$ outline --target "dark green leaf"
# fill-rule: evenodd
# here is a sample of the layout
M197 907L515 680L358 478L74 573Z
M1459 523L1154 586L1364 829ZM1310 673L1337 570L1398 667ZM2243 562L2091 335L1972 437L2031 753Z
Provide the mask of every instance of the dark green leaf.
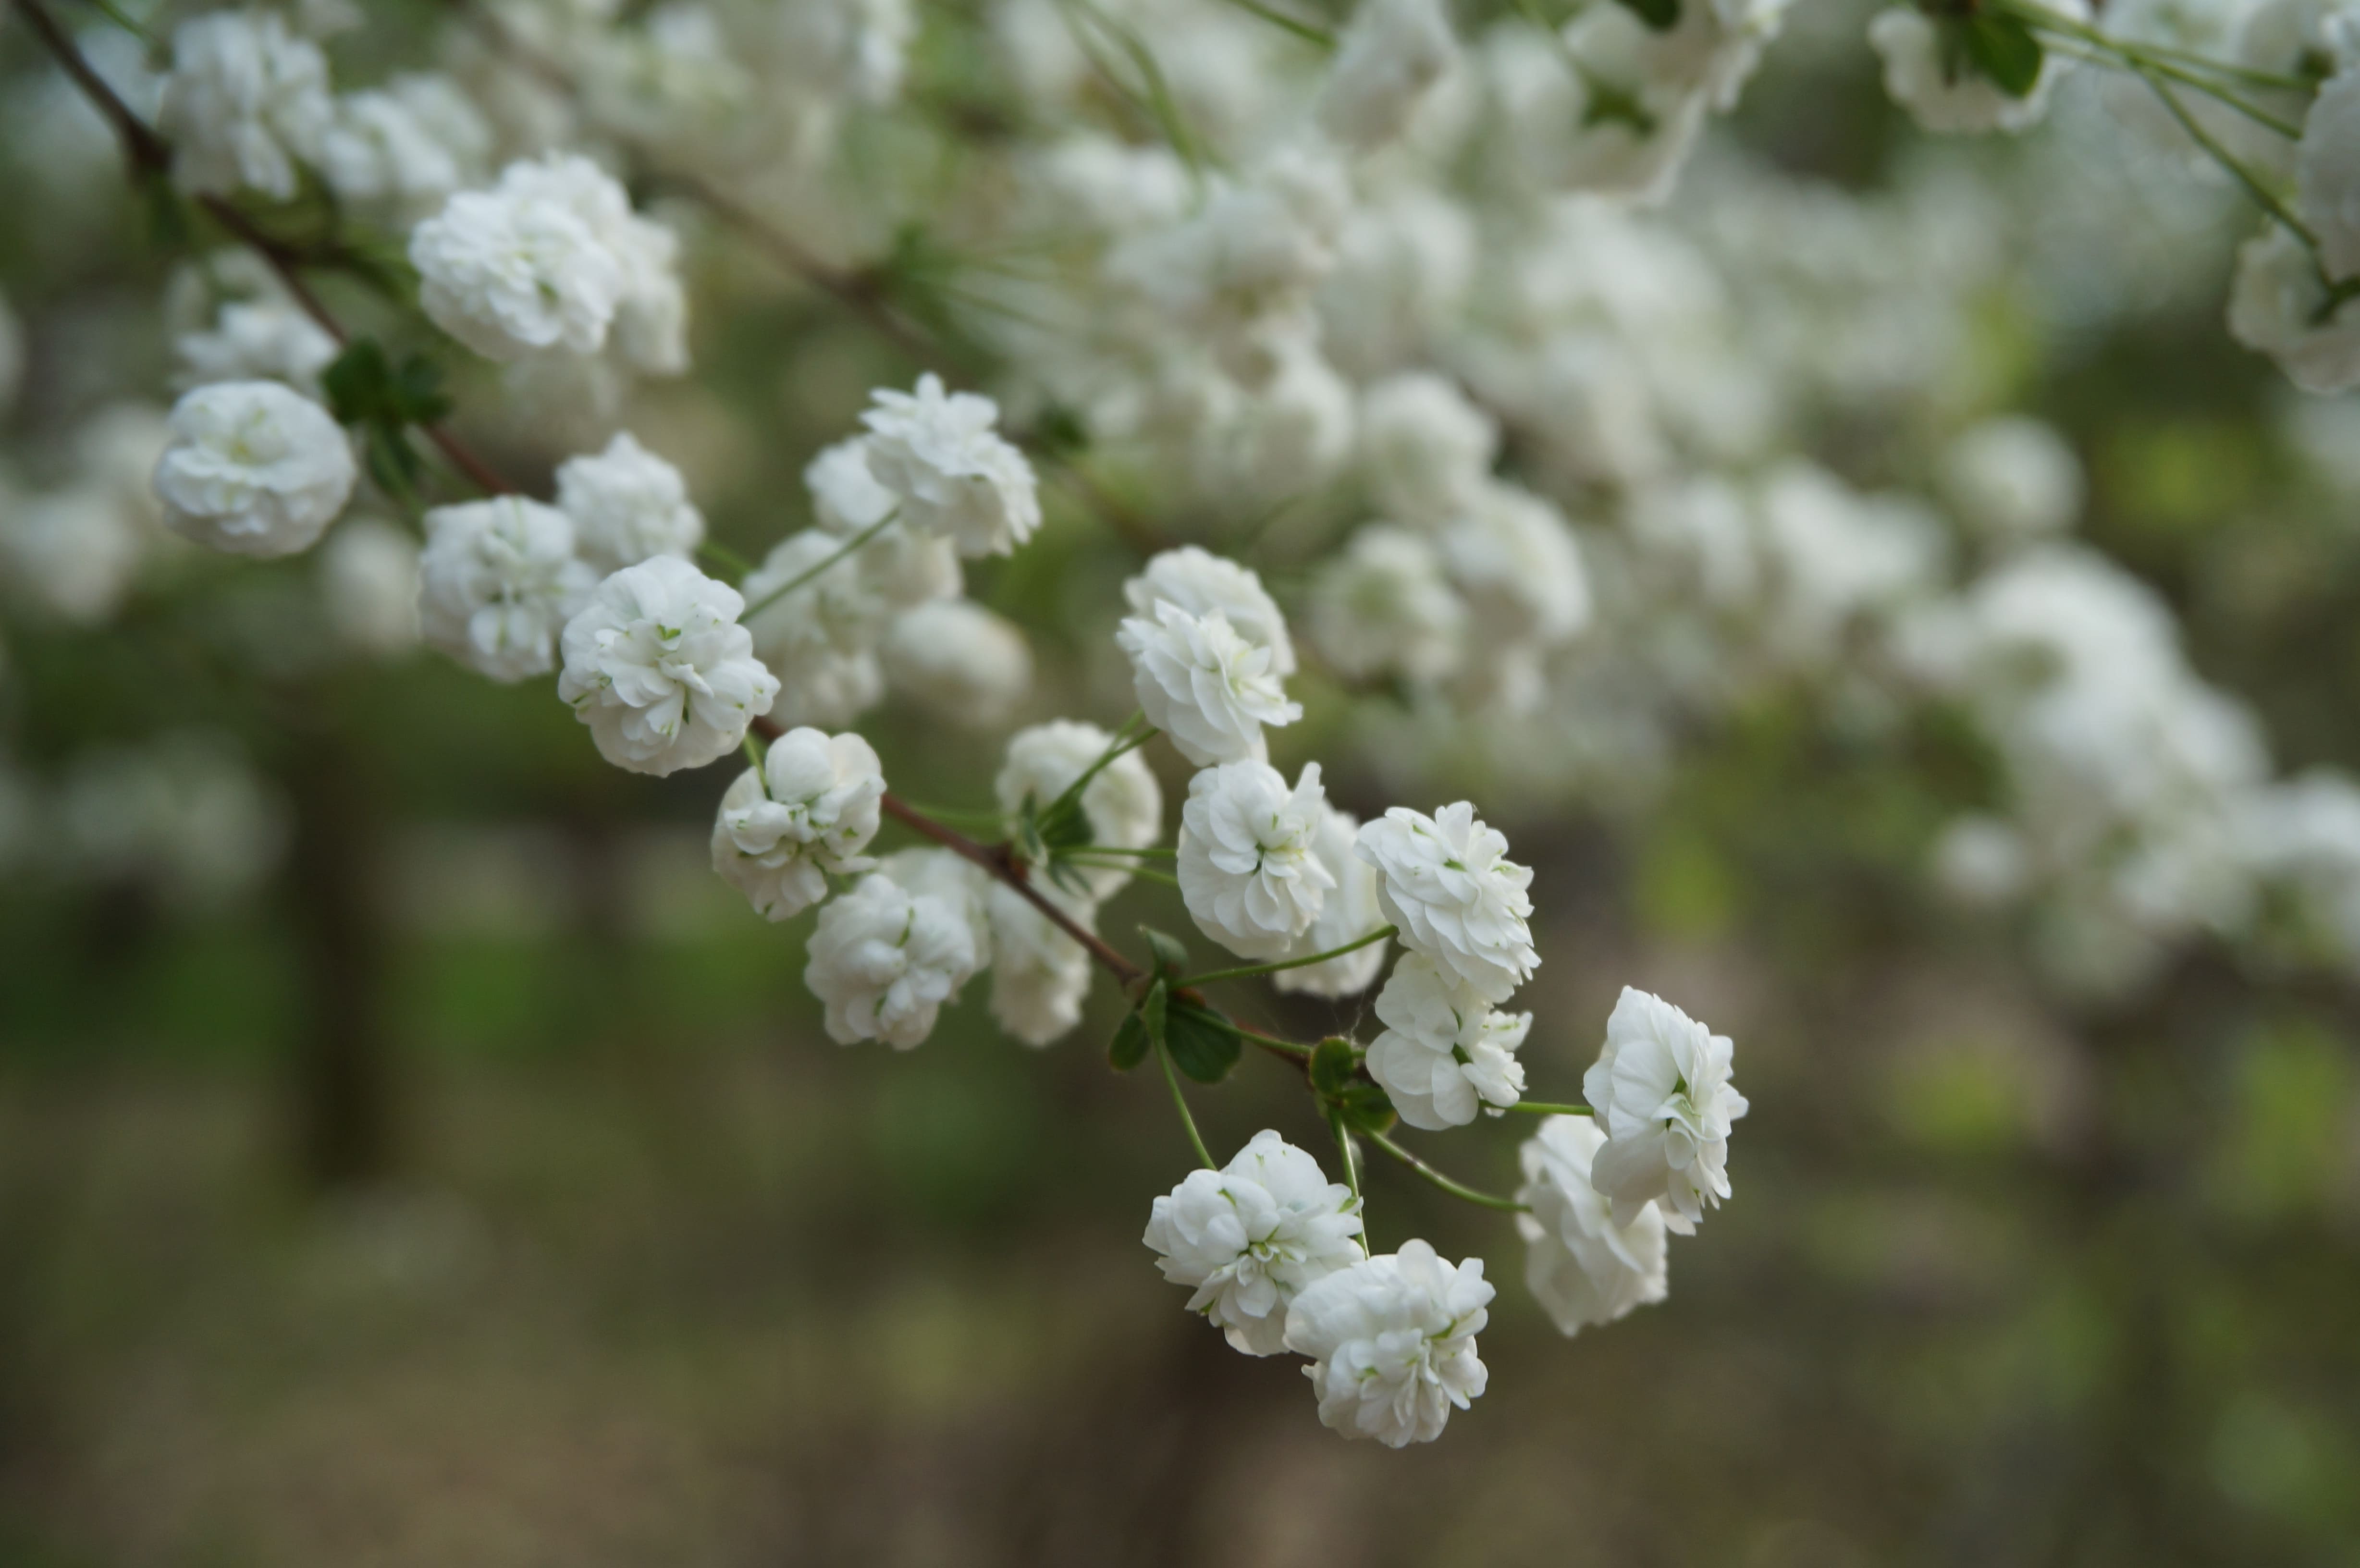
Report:
M1077 799L1062 799L1040 815L1037 827L1040 839L1051 852L1077 848L1091 842L1092 828Z
M1127 1072L1137 1066L1146 1054L1151 1043L1141 1013L1134 1011L1127 1014L1111 1040L1109 1049L1109 1063L1118 1072Z
M1308 1064L1308 1076L1315 1089L1324 1097L1333 1097L1342 1093L1352 1081L1358 1068L1358 1059L1349 1041L1340 1038L1331 1037L1320 1041L1311 1054Z
M1370 1133L1382 1133L1391 1128L1396 1120L1396 1114L1384 1090L1373 1082L1363 1079L1348 1086L1331 1101L1342 1116L1347 1125L1356 1130Z
M1139 928L1153 956L1156 967L1169 975L1185 973L1187 964L1187 952L1181 942L1168 934L1151 927L1142 925Z
M1649 29L1657 32L1667 32L1677 24L1680 15L1680 0L1621 0L1623 5L1642 20Z
M1150 988L1141 1006L1140 1012L1146 1034L1151 1043L1160 1048L1167 1042L1169 999L1165 985L1159 979Z
M1185 1003L1171 1003L1165 1030L1165 1042L1176 1069L1192 1080L1207 1084L1219 1083L1236 1064L1241 1053L1240 1041L1216 1011Z
M348 345L322 373L321 383L332 411L339 421L350 425L375 421L385 417L390 403L391 369L382 346L373 339L362 338Z
M2044 52L2041 45L2024 22L2013 16L1984 10L1968 17L1948 19L1941 25L1955 36L1957 53L1977 72L1990 81L2009 97L2021 99L2029 93L2039 79Z

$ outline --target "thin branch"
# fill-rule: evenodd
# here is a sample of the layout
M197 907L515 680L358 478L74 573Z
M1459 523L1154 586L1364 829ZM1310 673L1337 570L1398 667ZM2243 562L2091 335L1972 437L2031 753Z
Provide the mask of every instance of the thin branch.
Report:
M1187 1134L1190 1142L1205 1169L1218 1170L1218 1165L1210 1153L1194 1120L1179 1082L1168 1048L1160 1040L1156 1044L1155 1051L1174 1103Z
M1592 1107L1585 1105L1559 1104L1522 1100L1513 1105L1499 1108L1508 1112L1546 1116L1590 1116L1594 1115Z
M1530 1212L1528 1205L1470 1187L1448 1176L1382 1134L1370 1133L1370 1141L1410 1168L1427 1181L1451 1195L1479 1205L1506 1212Z
M1315 964L1347 954L1396 935L1398 927L1388 924L1348 943L1307 956L1265 964L1215 971L1187 977L1175 984L1185 986L1198 986L1218 981L1253 977Z

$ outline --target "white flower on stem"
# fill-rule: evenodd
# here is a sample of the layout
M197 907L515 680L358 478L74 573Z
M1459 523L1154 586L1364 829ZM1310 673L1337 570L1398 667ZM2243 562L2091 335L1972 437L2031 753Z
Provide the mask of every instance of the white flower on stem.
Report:
M1501 442L1497 420L1470 402L1455 382L1428 372L1406 372L1374 384L1361 395L1361 460L1375 502L1388 520L1418 528L1436 527L1471 508L1487 484Z
M1358 820L1323 801L1310 841L1311 854L1335 881L1315 918L1284 956L1292 960L1340 948L1386 924L1377 896L1377 874L1353 853ZM1369 987L1382 968L1389 943L1381 940L1342 955L1274 973L1271 981L1280 990L1329 997L1354 996Z
M475 178L491 146L490 131L477 110L448 78L426 72L394 77L385 87L351 93L339 100L318 154L322 172L339 199L401 223L431 212Z
M2228 330L2238 342L2268 354L2299 388L2323 397L2360 385L2360 299L2333 302L2310 253L2297 237L2274 223L2265 234L2241 245L2228 308Z
M1591 1179L1612 1205L1616 1225L1631 1225L1649 1201L1659 1203L1669 1228L1688 1235L1707 1206L1716 1206L1732 1192L1725 1168L1731 1126L1749 1106L1730 1081L1733 1044L1657 996L1625 986L1609 1020L1604 1049L1584 1077L1584 1093L1608 1140L1594 1160Z
M1274 1130L1259 1132L1221 1171L1194 1171L1170 1194L1155 1199L1143 1241L1155 1251L1165 1279L1194 1289L1187 1309L1203 1313L1240 1353L1262 1357L1286 1349L1289 1307L1308 1286L1362 1261L1360 1203L1343 1183L1328 1183L1315 1157L1285 1142Z
M1362 0L1342 33L1317 107L1320 125L1339 143L1362 152L1372 151L1398 136L1424 98L1458 59L1457 44L1439 0Z
M1440 551L1452 580L1469 604L1471 625L1488 644L1526 643L1550 648L1568 641L1589 623L1592 610L1590 591L1579 548L1567 519L1554 504L1513 485L1491 485L1483 487L1471 509L1453 521L1440 535Z
M183 333L173 342L174 354L180 365L175 383L185 389L224 382L274 380L316 397L320 375L340 352L336 341L294 304L281 299L225 302L209 330Z
M438 326L485 357L506 362L537 351L561 349L578 354L595 354L604 346L627 285L623 266L581 217L557 201L526 197L504 188L459 193L411 233L408 256L421 276L420 305Z
M888 626L891 609L859 567L857 555L837 559L847 541L821 528L810 528L781 540L741 586L749 609L744 617L759 655L782 682L775 716L782 722L841 725L882 699L884 680L874 652Z
M1028 802L1036 812L1045 811L1115 744L1115 737L1094 724L1059 719L1023 729L1010 738L1002 767L995 779L995 794L1012 838ZM1127 850L1153 847L1161 836L1163 799L1160 784L1136 749L1122 754L1095 774L1078 797L1093 846ZM1075 867L1098 901L1109 898L1131 881L1131 872L1104 866Z
M1897 5L1880 11L1869 25L1868 38L1884 61L1884 82L1888 95L1908 111L1922 129L1938 134L2022 132L2044 117L2056 81L2071 68L2071 60L2053 49L2043 52L2038 74L2027 92L2015 96L1971 63L1945 39L1937 20L1910 6ZM2061 0L2055 8L2077 19L2085 11L2079 0Z
M408 532L390 523L370 517L351 517L336 528L320 551L322 596L336 637L356 649L376 658L392 658L411 650L419 643L419 546Z
M830 875L847 876L868 870L873 864L863 853L880 827L884 782L876 753L863 737L850 733L831 736L808 726L790 731L770 745L760 770L749 768L734 781L720 803L711 844L713 868L747 895L756 911L772 921L787 920L826 897Z
M2296 212L2318 240L2321 261L2330 277L2341 280L2360 273L2360 65L2347 65L2321 85L2305 115L2296 152Z
M1284 1348L1312 1359L1306 1372L1316 1391L1322 1422L1348 1438L1371 1438L1395 1448L1438 1438L1454 1406L1465 1410L1485 1388L1488 1372L1477 1355L1476 1336L1485 1325L1494 1289L1483 1277L1483 1263L1475 1258L1452 1266L1423 1240L1412 1240L1394 1254L1370 1258L1322 1278L1299 1292L1288 1312Z
M344 430L321 407L276 381L225 382L198 388L180 397L169 419L172 440L157 464L153 484L169 528L194 541L234 553L265 558L289 555L309 548L344 507L359 475Z
M595 569L607 573L659 555L692 558L706 533L704 517L689 497L684 479L673 465L645 449L629 432L618 432L601 453L575 455L559 466L555 474L558 507L574 522L579 553Z
M738 593L675 556L657 556L608 575L563 632L563 667L557 693L591 729L601 756L627 770L661 776L709 763L739 747L753 719L770 711L780 682L754 655L751 635L738 622L745 603Z
M677 266L678 239L668 228L636 214L621 184L595 164L579 156L560 155L511 164L502 174L498 189L521 203L555 205L572 213L614 260L619 281L612 324L614 351L628 368L644 375L674 376L686 368L687 300Z
M1164 732L1185 757L1200 768L1246 759L1260 761L1266 754L1262 727L1284 725L1302 716L1301 705L1288 701L1273 665L1273 650L1242 637L1218 608L1198 617L1168 602L1159 602L1149 615L1123 619L1115 639L1131 661L1138 700L1150 723Z
M1044 1047L1077 1026L1094 974L1089 953L1014 889L992 879L985 891L993 951L990 1011L1002 1029L1027 1046ZM1095 929L1094 910L1089 903L1044 880L1035 880L1034 888L1085 929Z
M1203 769L1192 779L1178 838L1177 874L1184 903L1202 931L1237 954L1253 960L1273 960L1284 955L1318 916L1336 879L1315 851L1315 837L1326 803L1317 763L1306 764L1292 791L1282 775L1264 762L1244 761Z
M867 460L874 478L899 498L902 521L952 539L962 556L1005 555L1030 539L1042 521L1033 473L1023 453L995 432L999 407L990 398L970 393L947 394L938 376L923 375L913 394L881 388L871 394L876 406L862 417L868 428Z
M1021 629L1008 619L967 599L945 599L920 604L896 616L879 652L889 685L918 702L941 719L970 728L993 729L1006 722L1032 690L1033 657Z
M1480 1108L1504 1109L1520 1100L1524 1082L1523 1065L1514 1058L1529 1029L1532 1015L1499 1013L1426 957L1411 953L1399 961L1374 1004L1377 1016L1387 1027L1370 1046L1366 1059L1369 1073L1385 1089L1404 1123L1429 1131L1470 1124Z
M990 905L990 889L1001 884L969 859L945 847L915 846L898 851L878 862L875 869L912 895L934 897L965 920L975 945L977 972L993 964L996 959Z
M316 158L333 116L326 60L315 44L292 33L278 12L253 8L216 12L182 22L173 32L173 67L165 80L158 128L173 146L173 183L191 194L227 195L246 187L283 201L298 193L297 163Z
M593 570L575 557L573 524L556 508L520 497L503 496L429 510L423 519L428 539L421 557L421 626L425 642L493 680L512 682L552 670L558 632L585 604L599 581Z
M1468 633L1468 607L1447 579L1441 559L1426 540L1405 528L1377 523L1357 530L1345 548L1319 569L1312 588L1309 636L1321 655L1338 674L1360 681L1394 674L1411 681L1430 682L1449 675L1459 664Z
M1296 659L1283 613L1251 569L1192 545L1162 552L1151 560L1142 572L1124 583L1124 597L1134 615L1150 616L1159 604L1170 604L1199 618L1215 610L1221 612L1230 627L1249 643L1271 651L1270 673L1283 679L1295 672Z
M936 896L911 894L882 875L870 874L847 893L824 906L809 948L805 984L825 1005L826 1028L832 1039L846 1044L874 1038L901 1050L916 1047L931 1033L940 1008L980 966L975 939L965 915Z
M1650 1202L1627 1225L1617 1224L1607 1203L1591 1185L1593 1160L1607 1139L1590 1116L1549 1116L1519 1153L1526 1182L1516 1195L1532 1212L1516 1215L1517 1229L1527 1244L1526 1285L1563 1334L1614 1322L1638 1306L1662 1301L1667 1293L1666 1232L1661 1210Z
M1435 818L1399 806L1360 829L1355 852L1380 872L1378 898L1403 946L1434 960L1436 965L1486 1002L1502 1003L1539 963L1529 931L1531 870L1506 860L1506 838L1476 818L1470 803L1447 805Z
M960 595L964 584L957 549L951 539L898 520L874 534L858 556L859 570L886 602L899 609ZM898 508L901 499L877 481L869 465L867 438L855 438L825 448L805 467L803 477L820 529L847 539L875 528Z

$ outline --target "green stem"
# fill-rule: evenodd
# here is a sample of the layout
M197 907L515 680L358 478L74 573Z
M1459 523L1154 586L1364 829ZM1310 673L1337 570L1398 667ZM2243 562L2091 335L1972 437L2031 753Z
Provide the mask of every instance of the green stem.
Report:
M788 594L816 578L856 552L898 518L898 507L855 535L835 552L765 595L761 600L747 607L739 616L739 624L745 624Z
M1515 1104L1503 1107L1493 1107L1509 1112L1545 1116L1590 1116L1595 1114L1589 1105L1548 1103L1521 1100Z
M1356 1203L1361 1197L1360 1167L1341 1111L1331 1110L1328 1116L1329 1125L1338 1146L1346 1183Z
M1369 1138L1376 1146L1409 1167L1430 1183L1451 1195L1481 1206L1506 1212L1530 1212L1527 1205L1468 1186L1450 1178L1383 1135L1371 1133Z
M2118 44L2105 48L2083 47L2059 49L2069 57L2104 68L2117 70L2147 79L2163 77L2205 94L2244 117L2289 140L2300 140L2300 127L2223 90L2219 83L2206 80L2169 60L2151 59L2141 52Z
M2254 201L2300 239L2316 258L2320 252L2316 236L2242 162L2228 152L2194 118L2156 75L2143 69L2139 73L2191 139L2237 181Z
M1252 977L1314 964L1344 955L1397 934L1397 927L1388 924L1349 943L1312 955L1272 963L1216 971L1182 978L1173 983L1176 988L1194 987L1215 982Z
M1120 729L1101 755L1053 800L1036 813L1038 819L1046 819L1077 799L1099 773L1121 757L1144 746L1161 733L1151 725L1134 738L1131 736L1131 726L1144 723L1143 712L1136 710Z
M734 550L716 541L709 539L697 546L697 553L710 561L734 573L741 582L754 571L753 565Z
M758 776L762 775L766 765L766 749L749 727L742 738L742 748Z
M2311 79L2265 71L2165 45L2118 38L2030 0L2005 0L2000 8L2014 13L2021 20L2097 46L2126 60L2180 64L2209 71L2256 87L2312 93L2320 84Z
M1067 852L1073 854L1088 854L1099 855L1124 855L1146 858L1171 859L1176 857L1176 850L1164 847L1131 848L1086 844Z
M1328 50L1333 50L1337 44L1336 37L1331 31L1285 15L1254 0L1228 0L1239 8L1307 42Z
M1159 1041L1156 1046L1158 1059L1174 1103L1191 1143L1204 1168L1210 1170L1218 1169L1198 1130L1186 1103L1167 1048Z
M983 827L995 832L1001 826L1002 819L998 811L980 809L967 810L945 808L905 801L909 809L936 820Z

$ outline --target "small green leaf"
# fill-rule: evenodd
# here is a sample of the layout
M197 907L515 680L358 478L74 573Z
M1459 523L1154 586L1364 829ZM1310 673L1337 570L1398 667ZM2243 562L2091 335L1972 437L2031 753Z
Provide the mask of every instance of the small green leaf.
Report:
M1091 842L1092 828L1077 800L1061 800L1040 816L1036 826L1040 839L1052 852L1078 848Z
M1318 1042L1308 1060L1308 1075L1313 1087L1325 1098L1339 1095L1351 1083L1358 1068L1358 1060L1350 1042L1339 1037L1331 1037Z
M1129 1072L1143 1061L1151 1043L1144 1022L1140 1012L1134 1010L1125 1016L1109 1043L1109 1065L1119 1072Z
M1955 72L1955 61L1961 60L2009 97L2020 99L2030 93L2040 77L2044 56L2043 47L2024 22L2014 16L1983 10L1968 16L1945 19L1940 25L1945 35L1941 42L1946 71Z
M1397 1119L1395 1111L1383 1088L1371 1081L1362 1080L1349 1085L1332 1101L1349 1127L1360 1132L1380 1133L1389 1130Z
M1208 1084L1219 1083L1236 1064L1241 1053L1240 1042L1218 1014L1210 1009L1175 1001L1170 1005L1164 1040L1176 1068L1191 1080Z
M1167 1044L1169 997L1164 983L1159 979L1152 985L1142 1002L1140 1011L1147 1036L1151 1043L1160 1048Z
M1680 0L1621 0L1650 30L1660 33L1669 31L1677 24L1681 12Z
M1164 974L1175 975L1185 973L1188 961L1185 947L1171 935L1142 924L1139 929L1153 953L1156 967Z
M374 422L386 415L389 408L391 370L382 346L372 338L362 338L352 343L322 373L321 383L332 411L339 421L349 425Z

